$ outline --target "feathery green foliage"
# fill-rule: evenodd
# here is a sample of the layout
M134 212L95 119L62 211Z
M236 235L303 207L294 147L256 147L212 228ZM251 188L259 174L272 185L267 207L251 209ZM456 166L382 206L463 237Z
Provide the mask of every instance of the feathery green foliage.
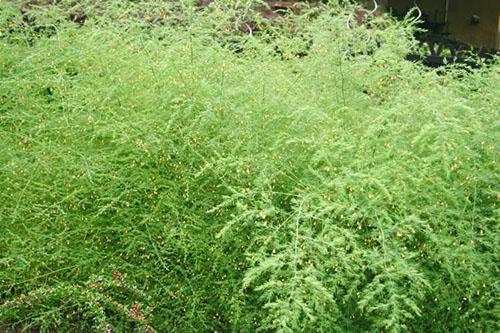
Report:
M499 135L499 63L475 70L450 67L441 73L404 60L405 54L415 47L413 20L395 21L388 17L368 18L365 25L345 25L354 7L331 2L283 20L267 21L253 11L260 1L224 1L200 11L188 1L78 2L63 1L19 15L19 2L0 3L0 169L0 322L11 327L38 327L45 331L90 331L94 330L180 332L410 332L498 332L499 197L498 149ZM140 321L130 311L140 303L153 309ZM83 10L87 13L84 25L67 21L68 15ZM258 29L244 34L241 27L252 19ZM135 287L123 291L122 278Z

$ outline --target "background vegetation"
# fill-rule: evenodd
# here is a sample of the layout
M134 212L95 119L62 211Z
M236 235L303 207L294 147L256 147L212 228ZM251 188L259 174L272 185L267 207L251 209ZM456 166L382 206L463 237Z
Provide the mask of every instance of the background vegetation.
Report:
M498 332L499 250L499 182L498 165L500 73L498 62L476 69L453 67L433 71L403 59L414 46L414 21L366 16L364 25L345 24L354 7L334 2L270 23L256 14L256 2L221 2L201 11L189 2L137 1L75 2L61 1L56 5L34 7L21 16L18 2L0 2L0 320L7 328L20 327L62 332L102 331L215 332ZM67 19L84 13L85 21Z

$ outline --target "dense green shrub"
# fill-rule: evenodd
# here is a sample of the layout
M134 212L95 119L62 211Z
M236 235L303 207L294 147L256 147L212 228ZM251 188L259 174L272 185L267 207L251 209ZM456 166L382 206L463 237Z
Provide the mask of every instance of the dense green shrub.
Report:
M20 16L18 2L0 3L0 281L1 289L0 322L13 327L38 327L48 331L155 330L159 332L369 332L491 332L498 331L498 217L499 63L475 70L449 67L446 71L433 71L403 59L414 46L414 22L368 17L365 25L348 28L346 19L354 9L333 3L269 23L252 11L257 2L222 2L200 11L187 2L169 3L151 1L79 3L62 1L56 6L42 7ZM129 314L139 301L152 307L150 321L139 322ZM68 21L69 12L86 9L85 24ZM113 277L114 268L134 287L126 290ZM239 27L250 20L256 25L250 36ZM32 308L14 301L37 296ZM129 310L116 311L116 303Z

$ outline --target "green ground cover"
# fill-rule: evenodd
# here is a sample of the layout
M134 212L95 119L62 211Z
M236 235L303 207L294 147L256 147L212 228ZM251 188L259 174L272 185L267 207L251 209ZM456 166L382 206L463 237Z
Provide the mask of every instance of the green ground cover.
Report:
M498 62L474 70L450 67L446 70L432 70L403 59L415 45L413 20L397 21L382 16L349 30L345 19L353 9L333 3L279 23L259 21L251 36L237 30L252 15L250 2L226 2L202 11L185 2L140 1L73 4L65 1L20 15L18 2L0 2L0 321L6 326L50 332L132 332L498 332L499 250L499 173L498 165L500 73ZM69 12L85 10L86 22L82 25L66 20Z

